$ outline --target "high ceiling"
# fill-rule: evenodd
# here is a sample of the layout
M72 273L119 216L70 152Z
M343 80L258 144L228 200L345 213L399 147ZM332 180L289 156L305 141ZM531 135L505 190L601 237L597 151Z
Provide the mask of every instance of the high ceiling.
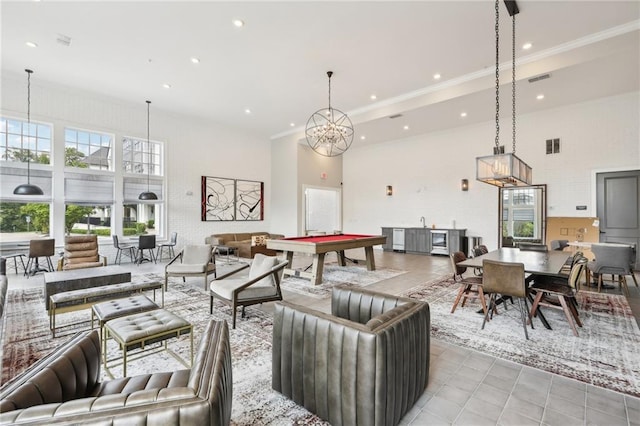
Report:
M139 104L146 111L145 99L153 100L153 108L192 116L250 131L266 140L302 130L311 113L328 105L327 71L333 70L331 105L350 115L356 130L355 146L490 120L495 116L495 13L493 1L321 1L251 2L183 1L97 2L26 1L1 3L1 72L14 81L24 78L24 68L35 69L34 80L78 88ZM516 43L519 114L640 89L640 1L561 1L519 0ZM500 1L500 62L505 65L501 102L505 121L510 117L511 18ZM531 84L527 79L547 73L551 77ZM233 19L244 20L244 27L235 27ZM529 51L521 48L526 41L533 44ZM38 47L27 47L25 42L35 42ZM69 46L58 41L70 37Z

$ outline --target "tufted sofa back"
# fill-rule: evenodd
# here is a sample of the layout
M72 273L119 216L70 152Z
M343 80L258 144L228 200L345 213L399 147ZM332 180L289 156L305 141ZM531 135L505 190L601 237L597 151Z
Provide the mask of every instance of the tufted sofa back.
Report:
M356 288L334 287L332 295L332 315L286 302L275 303L272 363L272 388L335 425L396 425L422 395L427 385L429 370L430 320L429 307L426 303Z
M232 388L231 356L228 327L225 321L210 321L204 331L191 369L140 375L98 382L100 361L100 345L97 331L79 334L49 356L35 364L0 393L0 425L11 424L37 425L60 424L87 424L96 425L115 424L199 426L204 425L221 426L229 424L231 415ZM83 359L92 367L83 368Z
M0 412L4 412L28 408L37 405L52 403L59 403L88 396L96 389L100 375L100 344L97 330L88 334L84 333L78 334L71 339L70 343L62 346L29 368L25 376L21 376L19 381L5 389L0 396Z

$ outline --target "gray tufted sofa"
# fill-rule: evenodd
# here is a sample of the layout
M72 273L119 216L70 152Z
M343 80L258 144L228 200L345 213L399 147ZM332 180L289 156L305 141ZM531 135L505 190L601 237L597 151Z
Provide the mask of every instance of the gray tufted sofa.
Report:
M334 425L396 425L422 395L428 383L430 339L430 319L429 304L422 302L361 289L336 286L332 292L332 313L328 314L285 302L275 303L272 362L272 388Z
M66 424L135 425L228 425L230 421L232 400L232 386L231 355L227 322L210 321L202 336L192 368L173 372L148 374L100 382L100 344L97 331L80 333L48 356L35 364L0 393L0 424L33 425Z

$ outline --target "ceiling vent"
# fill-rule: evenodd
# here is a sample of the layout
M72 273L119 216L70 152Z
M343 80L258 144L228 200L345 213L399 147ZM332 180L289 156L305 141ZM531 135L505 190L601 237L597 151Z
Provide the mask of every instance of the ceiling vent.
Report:
M551 75L549 74L542 74L528 79L529 83L533 83L538 81L543 80L550 78Z
M70 39L72 38L63 34L58 34L56 41L58 43L65 46L70 46L72 40Z
M395 119L403 116L401 115L403 114L397 113L399 114L395 114L388 117L391 119Z

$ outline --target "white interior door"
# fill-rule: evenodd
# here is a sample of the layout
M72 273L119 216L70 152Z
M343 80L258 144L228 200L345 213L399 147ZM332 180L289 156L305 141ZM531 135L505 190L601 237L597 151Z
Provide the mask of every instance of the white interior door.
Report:
M305 187L304 191L305 197L305 234L311 232L315 232L331 234L342 229L341 222L341 189L337 188L329 188Z

